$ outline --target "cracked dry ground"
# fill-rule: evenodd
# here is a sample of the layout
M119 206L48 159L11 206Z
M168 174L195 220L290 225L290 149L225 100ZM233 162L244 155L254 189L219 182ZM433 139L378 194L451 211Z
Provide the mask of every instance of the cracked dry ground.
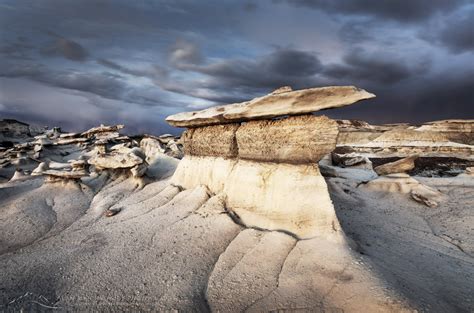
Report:
M396 312L413 310L438 312L472 312L474 288L473 271L472 215L466 206L473 201L472 187L458 187L444 191L454 198L452 206L446 205L434 210L420 205L399 195L382 195L357 189L358 180L334 178L329 180L331 194L344 231L351 242L351 249L342 236L298 240L284 233L249 229L236 224L225 211L222 197L209 195L205 186L183 191L164 180L151 183L140 190L132 179L99 177L88 186L75 184L42 184L42 177L4 184L0 189L1 215L0 297L3 310L116 311L178 311L264 312L273 310L331 312ZM108 219L102 215L106 209L120 209L120 213Z

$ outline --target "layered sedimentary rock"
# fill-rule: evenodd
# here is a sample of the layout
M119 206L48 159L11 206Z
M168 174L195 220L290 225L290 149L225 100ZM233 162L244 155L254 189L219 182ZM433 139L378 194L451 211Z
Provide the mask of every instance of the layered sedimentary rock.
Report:
M185 146L185 152L191 155L210 156L235 157L237 156L236 132L240 125L241 124L228 124L224 125L216 125L188 130L186 134L183 138Z
M166 121L173 126L182 127L194 127L227 123L247 121L257 119L267 119L285 115L297 115L315 112L321 110L346 106L361 100L373 98L375 95L353 86L332 86L328 87L315 88L293 91L287 88L281 90L277 90L273 93L246 102L214 107L196 112L186 112L180 113L167 117Z
M372 158L405 157L416 154L423 158L442 157L454 157L467 160L474 160L474 120L449 120L432 122L426 123L420 126L412 126L408 124L371 125L362 121L357 121L339 120L338 125L340 130L337 142L338 147L350 147L355 152Z
M444 120L440 121L435 121L426 123L415 129L421 131L426 131L440 133L442 134L451 141L454 142L471 145L474 145L474 120Z
M304 163L317 162L325 155L331 152L335 148L338 131L336 122L324 116L303 115L277 120L267 120L251 121L244 124L236 131L236 138L238 149L238 154L240 158L249 160L275 162L298 163Z
M338 131L337 122L324 116L315 116L310 114L296 115L333 107L344 106L363 99L373 97L373 95L354 87L329 87L295 91L290 91L286 88L278 90L270 95L239 104L217 107L197 112L190 112L174 115L167 119L171 125L191 127L182 136L185 149L185 156L171 179L173 183L187 189L202 185L207 186L212 193L221 194L225 202L226 207L236 219L248 226L288 232L300 238L307 238L319 235L326 235L339 231L339 224L324 179L319 170L317 162L335 148ZM279 117L279 119L261 119Z

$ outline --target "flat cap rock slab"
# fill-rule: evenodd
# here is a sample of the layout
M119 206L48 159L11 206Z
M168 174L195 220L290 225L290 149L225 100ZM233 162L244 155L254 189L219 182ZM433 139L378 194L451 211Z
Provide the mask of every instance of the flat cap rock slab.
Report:
M120 124L118 125L107 126L103 125L89 129L89 130L82 133L81 136L89 136L97 133L110 132L116 132L125 127L124 126Z
M375 95L364 90L351 86L329 86L331 87L314 88L292 91L274 93L245 102L213 107L204 110L192 112L184 112L169 116L166 120L170 125L178 127L196 127L210 125L245 121L257 119L265 119L287 115L297 115L314 112L321 110L346 106L361 100L374 98Z
M279 120L267 120L251 121L240 126L236 133L239 158L244 159L257 161L295 163L293 164L317 162L325 155L331 152L336 147L336 143L338 132L337 122L324 116L304 115L300 116L294 116Z

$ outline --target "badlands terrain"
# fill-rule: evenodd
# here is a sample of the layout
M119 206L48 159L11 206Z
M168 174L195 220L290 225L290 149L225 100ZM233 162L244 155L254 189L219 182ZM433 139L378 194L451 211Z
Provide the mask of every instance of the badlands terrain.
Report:
M2 311L75 311L294 312L473 312L474 305L474 120L447 120L415 125L401 124L371 125L363 121L331 120L318 112L369 100L375 95L353 87L328 87L294 91L285 86L266 96L242 103L173 115L166 119L171 125L187 128L180 137L169 135L126 136L120 132L123 125L101 126L79 133L66 133L57 128L43 129L12 120L0 120L0 305Z

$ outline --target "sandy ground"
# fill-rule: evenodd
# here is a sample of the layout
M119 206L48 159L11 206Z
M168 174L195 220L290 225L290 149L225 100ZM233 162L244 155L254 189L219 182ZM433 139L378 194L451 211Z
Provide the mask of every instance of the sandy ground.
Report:
M327 178L336 211L344 232L337 236L298 240L287 234L246 228L235 223L226 212L221 195L210 195L205 187L184 191L170 185L166 179L150 183L141 189L131 178L100 176L85 183L43 183L43 178L29 178L0 185L0 303L5 311L148 311L178 310L183 311L260 312L264 311L319 312L474 312L474 183L472 179L424 178L419 180L443 192L448 198L436 208L429 208L403 195L370 191L360 183L371 173L361 174L361 170L344 169L344 177ZM102 212L111 208L120 209L120 213L112 217L104 217Z

